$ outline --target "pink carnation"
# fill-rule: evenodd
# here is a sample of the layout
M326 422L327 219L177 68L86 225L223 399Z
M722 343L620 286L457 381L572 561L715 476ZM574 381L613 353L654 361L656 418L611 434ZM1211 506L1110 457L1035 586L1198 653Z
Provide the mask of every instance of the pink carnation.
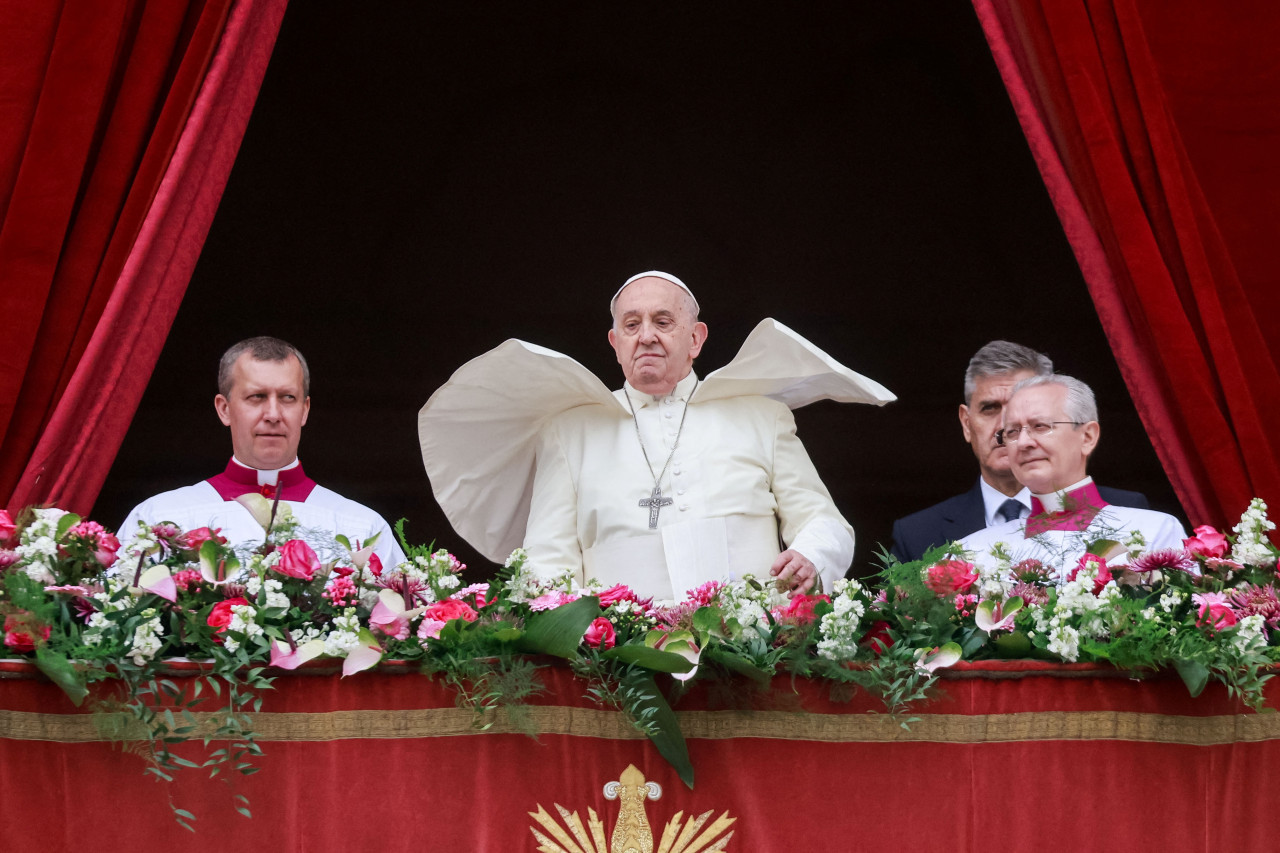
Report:
M819 602L831 602L830 597L824 594L816 595L798 594L791 599L786 607L774 610L773 615L777 621L796 626L802 626L810 624L815 618L814 611Z
M596 617L584 633L583 642L593 648L609 649L614 647L616 640L615 630L610 620L604 617Z
M94 559L105 568L115 563L120 544L117 538L112 534L106 531L99 523L92 521L81 521L69 529L68 536L82 543L93 552Z
M576 600L579 596L575 594L569 594L558 591L551 591L537 597L529 602L530 610L539 611L554 609Z
M282 574L307 581L313 580L315 574L321 567L318 557L312 548L303 540L294 539L289 541L281 548L279 561L275 564L274 569Z
M1195 528L1192 537L1183 540L1184 548L1192 554L1204 558L1220 558L1225 556L1230 548L1225 535L1208 525L1203 525Z
M978 579L978 575L973 564L959 559L948 559L935 564L926 569L924 582L927 587L937 595L946 597L967 592Z

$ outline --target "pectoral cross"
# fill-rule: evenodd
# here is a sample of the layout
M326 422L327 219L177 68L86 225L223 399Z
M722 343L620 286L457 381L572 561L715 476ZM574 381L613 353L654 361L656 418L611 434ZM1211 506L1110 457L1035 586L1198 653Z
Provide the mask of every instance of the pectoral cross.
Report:
M649 508L649 529L656 529L661 507L669 506L673 503L673 499L669 497L663 497L659 486L655 485L650 497L639 501L638 506Z

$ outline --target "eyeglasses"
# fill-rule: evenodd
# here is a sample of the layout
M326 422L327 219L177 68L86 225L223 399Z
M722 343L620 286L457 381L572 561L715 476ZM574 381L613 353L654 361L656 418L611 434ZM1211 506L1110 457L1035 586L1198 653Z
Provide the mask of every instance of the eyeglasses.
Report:
M1055 425L1066 424L1077 426L1082 425L1082 422L1060 421L1058 422L1035 422L1022 426L1016 426L998 430L995 435L996 443L1001 446L1006 446L1017 443L1024 432L1038 440L1046 437L1053 433Z

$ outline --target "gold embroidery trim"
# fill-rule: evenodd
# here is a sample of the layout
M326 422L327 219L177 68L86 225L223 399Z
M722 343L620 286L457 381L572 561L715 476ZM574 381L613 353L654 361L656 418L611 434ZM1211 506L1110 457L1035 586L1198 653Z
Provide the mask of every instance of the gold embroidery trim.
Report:
M919 714L906 730L885 714L801 714L779 711L677 711L684 736L695 739L761 738L831 743L892 742L983 743L1056 740L1075 741L1127 741L1205 746L1280 739L1280 714L1250 714L1195 717L1121 711L1037 712L977 715ZM511 725L504 715L485 717L480 728L473 712L455 708L434 709L263 713L252 715L259 740L309 742L366 738L394 739L524 733L527 729ZM559 706L535 706L526 709L531 727L536 733L621 740L644 738L617 711ZM0 710L0 738L77 743L111 740L100 728L104 720L88 714L61 714ZM198 722L206 723L210 714L196 714Z

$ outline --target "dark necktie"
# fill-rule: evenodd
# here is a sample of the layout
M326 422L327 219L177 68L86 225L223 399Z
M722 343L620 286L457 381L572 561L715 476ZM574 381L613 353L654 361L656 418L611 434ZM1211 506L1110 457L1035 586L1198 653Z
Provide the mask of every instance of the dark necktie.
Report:
M1021 518L1025 506L1015 499L1011 498L1004 501L997 510L995 517L997 521L1007 522Z

